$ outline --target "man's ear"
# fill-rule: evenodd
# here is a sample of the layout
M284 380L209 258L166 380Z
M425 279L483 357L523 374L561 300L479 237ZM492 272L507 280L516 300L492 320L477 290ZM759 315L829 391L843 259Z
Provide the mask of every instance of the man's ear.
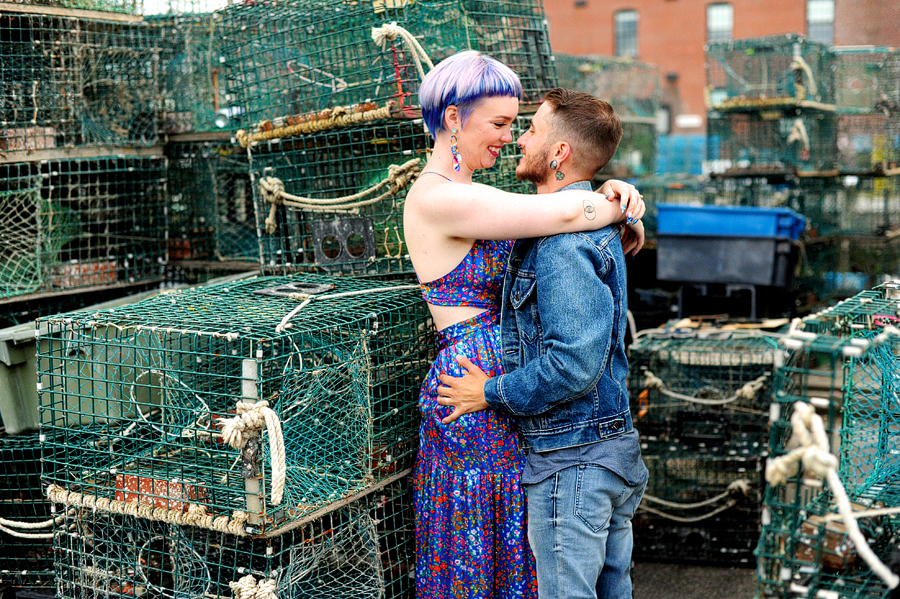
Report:
M455 127L457 130L461 129L461 116L458 107L454 105L448 105L444 112L444 124L446 131L450 131Z
M572 149L569 143L565 141L558 141L553 146L551 153L551 159L556 160L560 168L562 167L566 160L572 160ZM566 165L571 167L571 164Z

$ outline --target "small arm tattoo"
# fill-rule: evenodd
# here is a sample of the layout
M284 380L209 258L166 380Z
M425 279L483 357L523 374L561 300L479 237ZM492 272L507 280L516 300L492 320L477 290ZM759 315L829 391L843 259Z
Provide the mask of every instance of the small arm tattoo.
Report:
M592 221L596 218L596 212L595 207L592 201L588 200L583 200L583 210L585 218Z

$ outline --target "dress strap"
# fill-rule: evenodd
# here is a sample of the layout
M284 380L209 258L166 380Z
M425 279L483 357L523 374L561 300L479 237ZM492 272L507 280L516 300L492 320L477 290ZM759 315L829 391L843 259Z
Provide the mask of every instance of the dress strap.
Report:
M426 174L434 174L439 176L445 179L450 182L454 182L451 179L442 174L435 171L425 171L420 173L420 176Z

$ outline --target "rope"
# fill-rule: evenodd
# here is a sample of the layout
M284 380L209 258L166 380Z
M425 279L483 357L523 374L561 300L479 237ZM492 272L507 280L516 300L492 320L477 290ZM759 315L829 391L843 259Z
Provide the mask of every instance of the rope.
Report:
M277 582L273 579L264 580L260 579L258 583L253 575L247 575L235 582L229 582L229 586L232 590L234 599L279 599L275 591L277 587Z
M245 512L235 511L230 517L226 515L215 517L208 514L204 505L188 504L187 511L155 507L141 503L116 500L89 494L73 492L57 485L49 485L46 495L51 502L63 504L70 507L78 507L174 524L181 526L194 526L239 536L246 536L245 524L250 516Z
M422 168L420 158L414 158L400 165L389 164L387 178L366 189L354 194L331 199L318 199L293 195L286 192L283 181L275 177L262 177L259 182L263 200L271 204L269 213L265 221L266 232L271 235L277 230L276 214L278 205L315 212L347 212L356 213L358 208L379 202L401 191L417 178ZM373 198L366 200L361 199L378 191L388 185L388 190Z
M703 405L724 405L735 401L739 399L753 400L764 385L770 374L767 373L745 384L731 396L723 399L712 399L698 398L667 390L664 382L651 371L645 371L643 385L645 389L655 389L669 397Z
M751 481L747 479L738 479L730 483L724 492L703 501L691 503L679 503L666 500L647 494L643 496L644 500L671 508L685 510L701 508L717 503L723 499L727 499L726 503L708 513L691 517L675 515L641 504L638 509L675 521L686 523L698 522L707 519L732 507L738 503L736 496L746 497L750 495Z
M800 446L783 455L772 459L767 463L765 475L767 481L773 485L785 484L789 478L798 475L800 463L820 478L826 480L830 488L848 536L856 548L858 553L874 572L891 590L900 585L900 579L874 553L860 530L844 487L837 472L838 458L830 452L828 439L822 418L815 411L814 407L804 402L795 402L791 422L793 433L792 438L800 442Z
M417 40L413 37L411 33L395 22L391 22L380 27L372 27L372 39L382 50L386 50L388 43L394 41L399 37L411 48L412 54L420 79L424 79L425 73L422 65L423 61L430 71L434 66L429 57Z
M295 117L302 122L249 133L244 130L238 130L235 134L235 138L242 147L249 148L253 143L318 132L323 130L359 124L389 118L395 105L395 101L390 101L383 107L367 110L352 106L341 106L312 115L307 116Z
M52 539L55 533L29 533L19 532L22 530L37 530L47 528L51 528L63 521L70 512L68 511L60 515L47 520L36 522L24 522L0 518L0 530L11 536L28 539Z
M286 476L286 460L284 442L281 424L276 412L271 409L267 401L255 401L239 400L236 409L237 415L231 418L219 419L223 426L222 433L223 440L235 449L243 449L251 436L250 432L260 431L265 427L268 432L272 478L271 503L278 506L282 501Z
M295 300L303 300L301 304L288 313L276 327L276 332L281 332L293 326L289 323L290 319L313 300L327 300L358 295L381 292L411 289L416 289L421 286L417 284L408 284L391 287L385 287L360 290L338 293L325 296L318 296L299 293L291 293L288 297Z

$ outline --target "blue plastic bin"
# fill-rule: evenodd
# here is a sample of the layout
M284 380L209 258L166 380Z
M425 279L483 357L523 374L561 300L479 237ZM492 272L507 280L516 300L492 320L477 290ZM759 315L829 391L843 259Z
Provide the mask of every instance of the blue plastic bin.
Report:
M805 217L788 208L773 208L714 206L710 205L698 206L667 204L658 204L657 231L659 236L670 235L722 237L754 237L787 238L797 241L805 226Z

